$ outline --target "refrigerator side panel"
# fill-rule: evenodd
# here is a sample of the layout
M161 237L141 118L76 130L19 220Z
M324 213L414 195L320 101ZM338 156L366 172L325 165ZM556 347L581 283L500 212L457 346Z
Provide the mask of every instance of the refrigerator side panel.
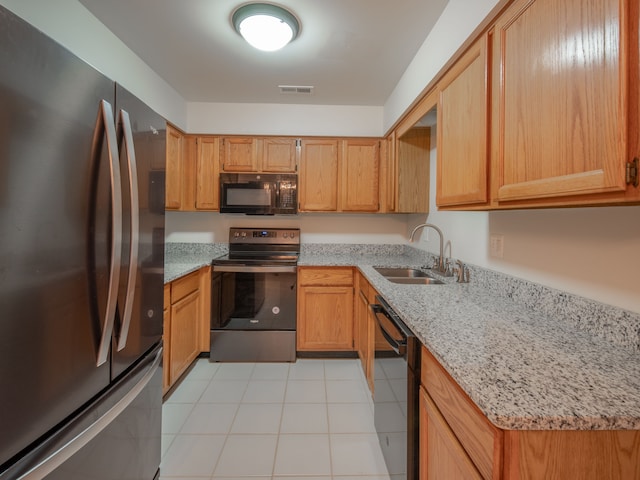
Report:
M0 6L0 168L0 385L4 386L0 400L0 472L53 431L70 415L106 387L109 382L109 362L96 368L96 358L106 302L105 293L109 272L110 225L111 221L109 171L102 138L93 141L100 100L113 98L114 84L22 20Z
M112 377L116 378L128 368L146 351L162 339L163 322L164 246L164 186L166 121L123 87L116 85L116 120L118 125L123 187L123 249L118 302L118 315L114 331ZM136 238L138 242L137 249L134 253L135 266L132 305L127 309L127 290L131 275L132 241ZM125 121L129 122L134 147L132 156L125 142ZM131 188L127 161L132 161L135 155L135 185ZM131 217L136 214L131 208L137 204L137 219ZM130 314L130 322L125 322L125 314ZM121 339L122 334L126 335L126 345ZM132 235L132 219L134 229L139 230ZM132 200L132 191L137 198ZM123 119L122 111L127 113Z

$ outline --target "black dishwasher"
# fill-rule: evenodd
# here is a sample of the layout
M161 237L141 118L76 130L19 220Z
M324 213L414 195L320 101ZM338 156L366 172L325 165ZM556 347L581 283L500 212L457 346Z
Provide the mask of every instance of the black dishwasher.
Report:
M374 363L374 420L376 430L390 478L396 480L417 480L419 475L419 411L418 407L420 375L420 342L382 297L376 296L376 304L370 305L377 321L377 325L386 341L376 344Z

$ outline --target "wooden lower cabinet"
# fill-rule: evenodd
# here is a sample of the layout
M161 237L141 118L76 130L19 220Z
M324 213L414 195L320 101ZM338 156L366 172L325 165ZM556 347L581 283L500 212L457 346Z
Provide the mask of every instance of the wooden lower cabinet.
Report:
M453 433L424 388L420 388L420 420L421 424L420 441L421 456L420 479L437 480L441 479L454 480L479 480L483 478Z
M298 267L298 298L297 351L354 351L354 317L353 312L354 304L353 267Z
M640 431L548 430L503 430L494 426L468 397L426 348L422 347L422 360L420 405L420 480L443 479L539 480L556 479L561 480L640 479Z
M186 370L201 352L209 350L209 338L210 290L206 287L210 285L210 267L204 267L198 271L191 273L172 282L164 287L165 298L163 339L164 345L163 372L163 393L167 392Z
M375 302L375 291L363 275L356 270L356 295L354 299L354 311L355 317L354 322L355 328L354 333L356 350L361 361L361 363L371 394L374 390L373 373L374 352L375 320L370 312L369 305Z

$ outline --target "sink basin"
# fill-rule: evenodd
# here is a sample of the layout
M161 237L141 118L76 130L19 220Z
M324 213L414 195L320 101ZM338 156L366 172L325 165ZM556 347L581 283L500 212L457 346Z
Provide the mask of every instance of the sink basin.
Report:
M374 267L375 270L382 275L389 281L393 283L404 284L422 284L427 285L432 284L436 285L445 283L434 278L427 273L421 270L413 268L400 268L378 267Z

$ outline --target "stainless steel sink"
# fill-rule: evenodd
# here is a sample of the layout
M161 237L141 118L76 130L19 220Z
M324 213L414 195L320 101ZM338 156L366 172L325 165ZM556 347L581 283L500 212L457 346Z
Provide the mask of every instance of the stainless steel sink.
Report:
M421 284L428 285L430 284L435 285L444 284L444 282L433 277L421 270L413 268L401 268L379 267L374 267L375 270L382 275L389 281L393 283L404 284Z

